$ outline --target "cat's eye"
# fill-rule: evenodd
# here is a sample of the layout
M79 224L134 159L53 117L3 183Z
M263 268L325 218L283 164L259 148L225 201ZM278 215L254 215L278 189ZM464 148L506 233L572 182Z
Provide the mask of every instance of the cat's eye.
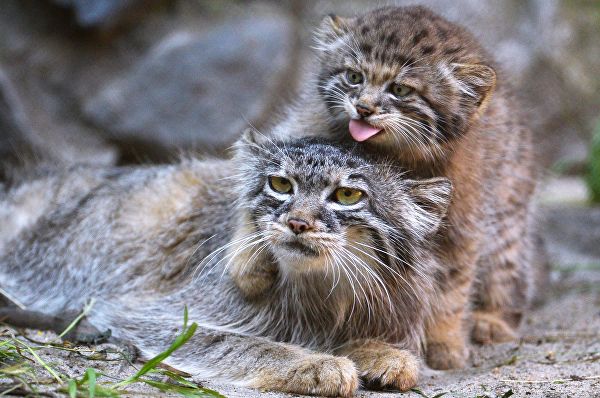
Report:
M391 90L392 94L398 97L404 97L413 92L413 88L409 86L401 84L394 84L391 86Z
M290 181L284 177L274 176L269 176L268 180L270 188L279 193L286 194L291 193L292 189L292 185Z
M364 79L362 74L359 72L351 70L348 70L346 74L346 79L347 79L349 83L354 84L354 85L362 83Z
M347 188L342 187L337 189L334 193L334 200L338 203L344 205L353 205L357 203L361 200L363 196L363 192L357 189Z

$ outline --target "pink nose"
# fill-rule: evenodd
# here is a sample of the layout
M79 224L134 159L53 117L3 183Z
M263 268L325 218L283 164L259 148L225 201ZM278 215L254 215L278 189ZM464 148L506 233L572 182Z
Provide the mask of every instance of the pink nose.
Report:
M356 105L356 109L360 116L365 117L366 117L370 116L373 112L372 108L371 108L365 104L359 103Z
M305 232L310 229L312 229L310 225L306 221L299 219L291 219L289 220L288 221L288 226L295 234L299 234Z

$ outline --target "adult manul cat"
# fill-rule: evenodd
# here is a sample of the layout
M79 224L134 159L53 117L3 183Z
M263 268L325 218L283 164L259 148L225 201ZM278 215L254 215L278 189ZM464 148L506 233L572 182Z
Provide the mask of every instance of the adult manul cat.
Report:
M467 324L473 320L472 337L476 342L485 343L504 341L512 338L531 294L532 220L532 197L535 181L530 133L520 118L516 101L510 93L508 80L499 74L492 58L467 30L444 19L423 7L385 7L354 18L326 17L317 33L318 64L314 75L305 76L306 84L304 90L275 129L278 137L298 137L316 134L341 141L356 141L373 154L392 159L414 178L445 177L452 181L455 190L445 226L434 239L440 245L439 260L443 267L436 276L440 300L433 320L427 329L428 364L433 367L443 369L463 366L467 355ZM248 296L259 295L261 284L247 290Z
M372 162L369 157L318 141L305 140L285 143L257 142L250 135L239 147L234 161L189 161L170 166L105 170L78 168L62 174L49 174L12 188L0 197L0 225L10 226L0 238L0 286L30 310L54 316L80 309L90 297L97 300L86 320L100 330L110 328L115 336L134 343L147 357L165 349L179 329L183 306L189 306L190 319L199 323L198 333L166 362L199 376L257 388L297 393L336 396L353 394L360 378L371 385L408 389L417 382L424 326L434 300L434 275L437 269L429 239L438 228L450 200L451 184L444 178L417 181L404 178L402 171L388 164ZM246 300L229 275L226 268L280 271L277 284L260 299Z

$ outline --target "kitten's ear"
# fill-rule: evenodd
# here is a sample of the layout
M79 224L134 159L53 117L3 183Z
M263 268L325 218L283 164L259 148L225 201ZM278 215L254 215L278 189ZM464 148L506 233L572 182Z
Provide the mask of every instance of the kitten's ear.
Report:
M411 226L414 233L422 239L436 232L440 226L450 204L452 195L452 183L446 178L433 178L424 180L409 180L409 193L412 205L411 214L407 214L407 218L412 224Z
M487 102L494 90L496 83L496 73L494 69L484 64L465 64L453 63L452 68L455 76L460 84L459 90L473 99L477 109L483 110Z
M333 14L328 14L322 21L319 28L316 33L316 40L321 46L325 46L332 43L340 37L344 35L349 29L350 23L350 19L337 16Z

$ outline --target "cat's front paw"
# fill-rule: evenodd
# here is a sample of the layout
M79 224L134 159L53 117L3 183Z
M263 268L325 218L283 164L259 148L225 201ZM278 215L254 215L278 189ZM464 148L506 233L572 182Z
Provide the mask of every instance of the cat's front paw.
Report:
M246 299L253 300L263 297L266 292L270 291L277 279L278 274L278 270L274 264L271 263L267 263L245 272L242 272L234 266L230 271L233 280L240 290L242 294Z
M274 285L276 276L272 274L264 273L256 274L248 274L240 277L235 281L238 287L246 299L253 300L261 297L265 293Z
M493 313L479 312L480 311L472 313L473 321L473 327L471 337L474 342L480 344L491 344L511 341L517 338L517 336L513 328L506 323L499 315Z
M298 394L326 396L339 397L337 396L347 397L352 396L357 389L359 384L358 374L354 364L350 359L343 357L338 357L322 354L314 354L294 361L290 364L290 368L283 378L264 376L259 380L258 388Z
M391 388L406 391L415 386L418 380L420 367L419 360L411 353L405 350L395 349L390 348L383 351L367 356L356 362L359 369L360 376L364 379L368 386L372 388Z
M465 366L470 352L464 343L454 341L452 342L428 342L426 361L429 366L434 369L443 370L462 368Z

